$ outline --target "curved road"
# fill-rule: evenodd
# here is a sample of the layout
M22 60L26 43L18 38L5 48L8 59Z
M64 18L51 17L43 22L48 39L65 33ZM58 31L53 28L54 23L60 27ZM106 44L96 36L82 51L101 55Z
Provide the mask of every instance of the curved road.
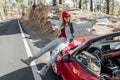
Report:
M21 33L18 22L15 18L14 20L12 20L8 21L1 25L0 26L0 80L58 80L56 76L53 72L52 69L50 69L46 76L42 79L35 79L35 76L33 76L34 72L33 74L31 67L28 67L20 61L20 58L25 57L27 57L28 56L26 50L26 48L23 42L23 36L22 38ZM41 66L43 66L42 62L41 64L40 62L37 66L40 70L41 68Z

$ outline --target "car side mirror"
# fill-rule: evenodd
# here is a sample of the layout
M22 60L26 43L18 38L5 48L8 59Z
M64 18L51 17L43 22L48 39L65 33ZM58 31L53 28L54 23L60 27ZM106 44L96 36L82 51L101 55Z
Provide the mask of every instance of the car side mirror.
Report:
M71 55L69 54L65 55L61 58L62 63L63 62L70 62L71 58Z

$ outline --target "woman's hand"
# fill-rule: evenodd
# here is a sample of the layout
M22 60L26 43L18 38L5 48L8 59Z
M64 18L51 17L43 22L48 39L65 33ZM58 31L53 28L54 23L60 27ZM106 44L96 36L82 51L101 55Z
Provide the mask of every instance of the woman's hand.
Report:
M97 21L95 20L90 22L92 23L93 27L95 25Z
M69 43L73 42L73 38L71 38L70 40L69 38Z

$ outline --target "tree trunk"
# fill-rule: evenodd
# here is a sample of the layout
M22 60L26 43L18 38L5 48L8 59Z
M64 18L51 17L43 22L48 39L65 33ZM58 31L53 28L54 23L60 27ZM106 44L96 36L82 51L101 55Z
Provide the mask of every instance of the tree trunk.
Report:
M93 11L93 2L94 1L90 0L90 11Z
M83 0L79 0L79 7L81 10L81 4L82 2L81 1Z
M106 14L109 14L109 0L106 0Z
M3 3L3 12L5 16L9 15L7 13L7 7L6 9L7 4L6 0L4 0Z
M59 0L59 4L62 4L62 0Z
M34 0L34 3L33 4L37 5L37 0Z
M55 0L53 0L53 6L56 6L57 5L57 1Z
M77 8L77 0L73 0L74 2L74 8Z
M76 8L78 8L78 0L76 0Z
M112 7L113 5L112 10L112 16L114 13L114 6L115 8L114 0L112 0Z
M34 0L32 7L34 10L37 6L37 0Z

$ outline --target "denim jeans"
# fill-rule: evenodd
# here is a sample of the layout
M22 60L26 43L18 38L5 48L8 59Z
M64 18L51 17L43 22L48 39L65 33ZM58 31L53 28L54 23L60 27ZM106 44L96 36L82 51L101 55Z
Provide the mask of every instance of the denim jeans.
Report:
M65 48L68 44L67 42L64 42L60 44L52 51L52 54L48 62L48 65L52 65L50 64L54 63L54 61L55 61L57 56L61 50Z
M35 59L43 55L44 53L53 49L55 49L53 52L53 54L54 52L55 54L57 49L57 52L59 52L58 49L60 44L66 42L66 38L62 37L61 37L59 38L58 38L52 41L46 45L39 51L34 55ZM60 48L61 48L61 47L60 46Z

